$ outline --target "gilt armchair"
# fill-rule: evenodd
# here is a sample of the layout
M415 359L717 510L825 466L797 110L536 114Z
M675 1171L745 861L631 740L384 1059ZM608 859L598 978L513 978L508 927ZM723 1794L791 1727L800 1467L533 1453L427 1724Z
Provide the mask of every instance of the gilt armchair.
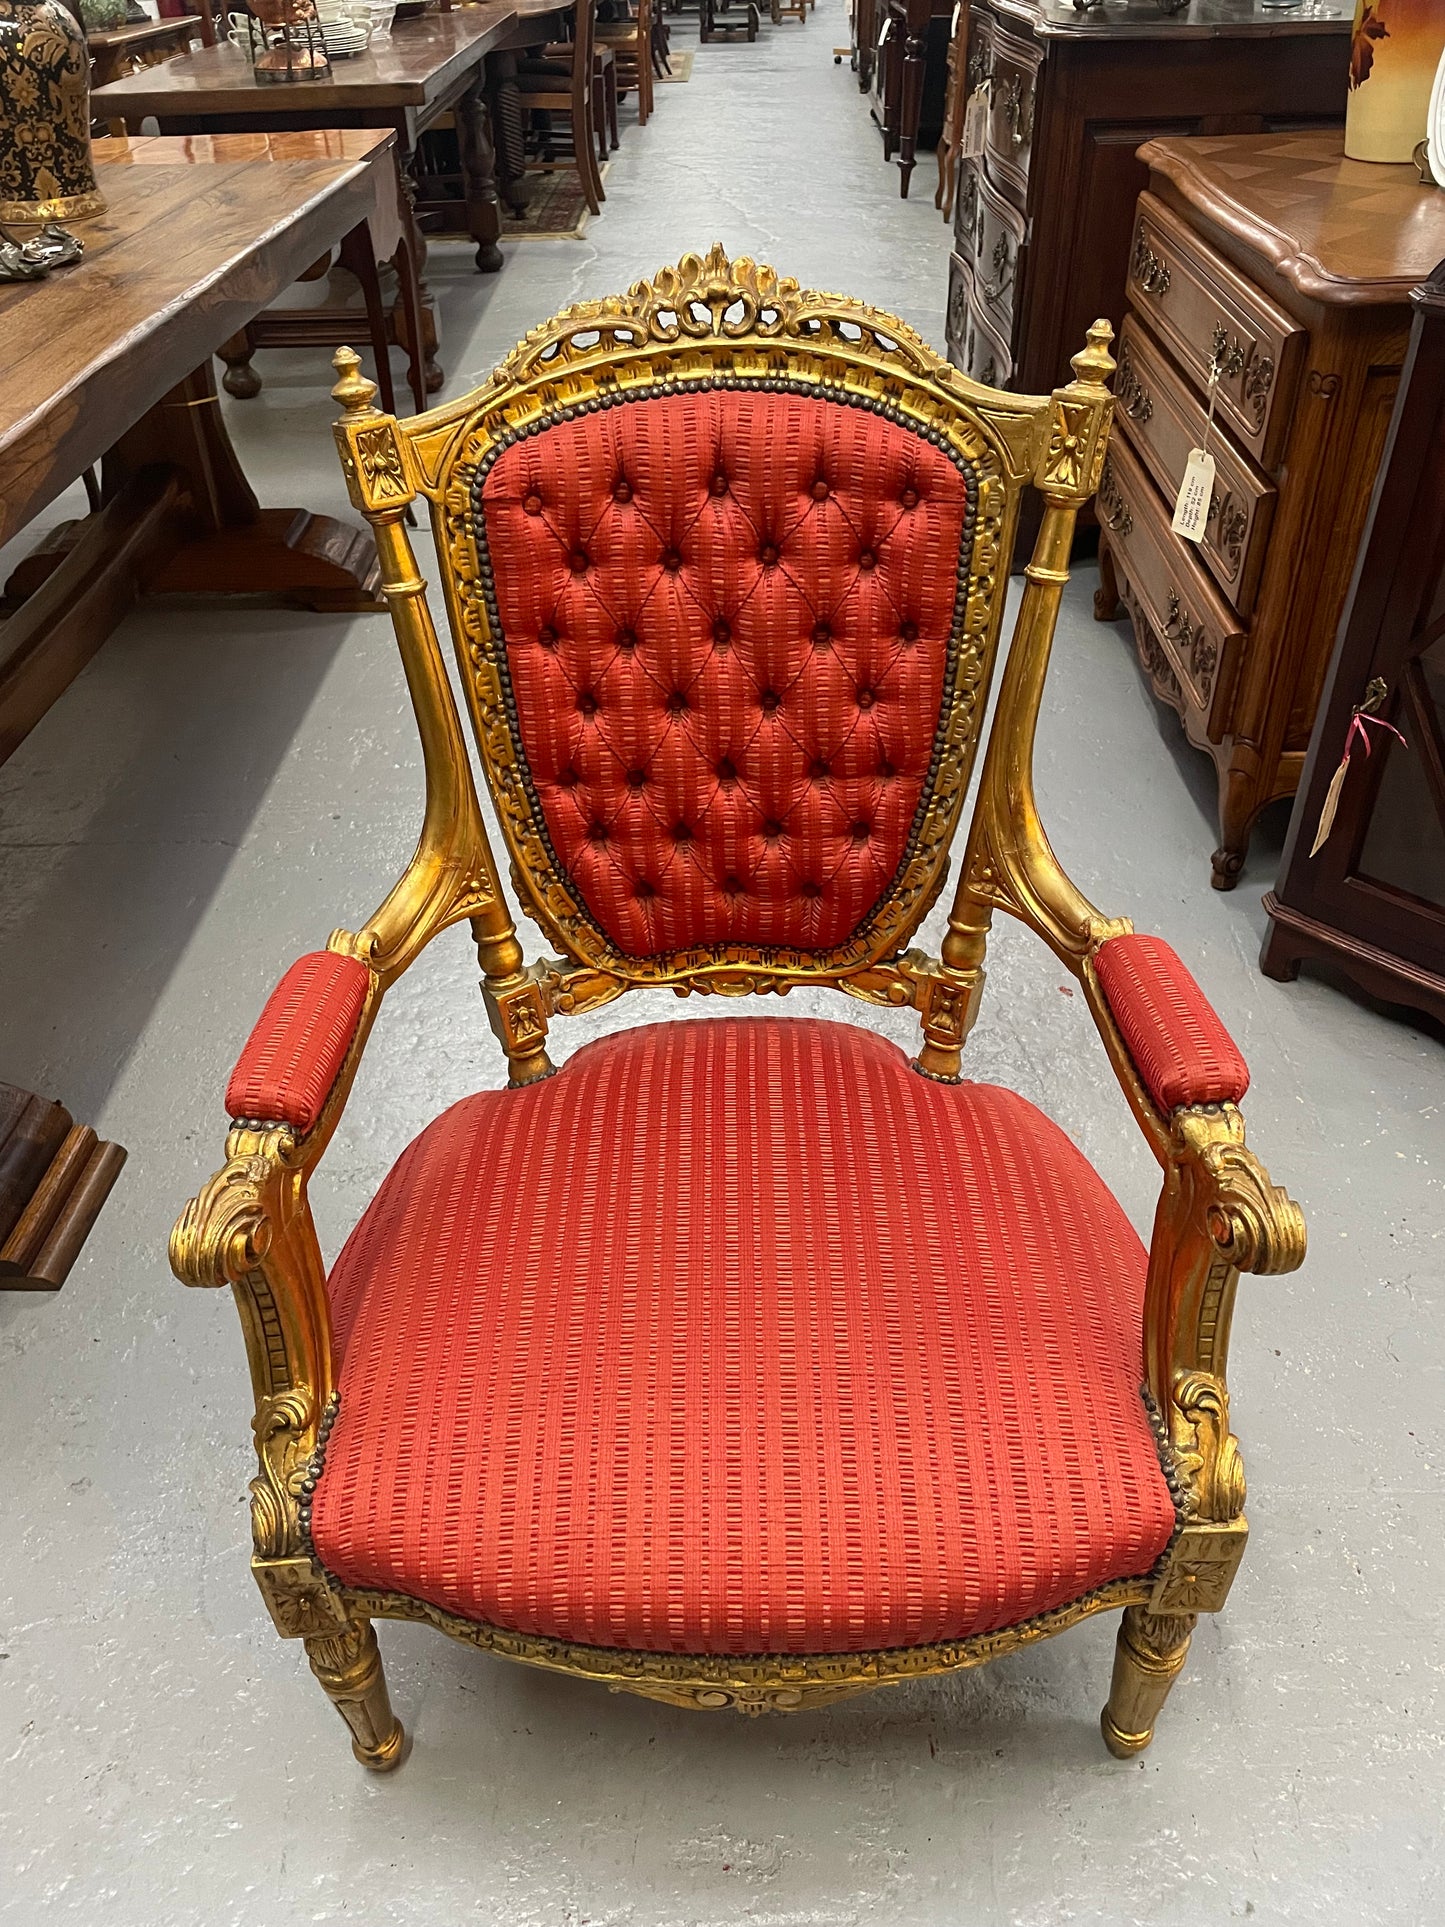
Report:
M1085 902L1051 853L1033 801L1032 745L1076 515L1097 484L1110 421L1108 324L1096 323L1066 385L1044 398L987 391L946 365L904 324L713 249L613 299L576 305L527 336L477 392L403 423L381 413L351 351L339 351L337 442L353 501L372 525L425 758L426 811L415 858L374 916L288 969L242 1052L228 1090L227 1161L177 1223L171 1261L187 1284L234 1287L256 1392L252 1570L280 1634L300 1640L368 1768L402 1758L372 1622L422 1620L489 1652L695 1709L792 1710L979 1662L1123 1608L1103 1738L1121 1758L1146 1747L1199 1615L1222 1607L1245 1545L1244 1480L1229 1415L1225 1360L1238 1272L1286 1272L1304 1257L1303 1219L1245 1147L1241 1055L1174 953ZM402 1154L327 1275L307 1197L388 990L440 930L469 922L508 1080L446 1110ZM1164 1173L1149 1250L1077 1148L1020 1096L961 1076L997 910L1026 922L1078 980L1112 1075ZM850 1022L756 1015L648 1023L591 1042L554 1069L555 1028L628 992L731 997L807 985L918 1013L916 1056ZM407 522L418 496L429 505L456 658L521 908L561 954L526 962L488 837ZM990 690L1021 493L1031 483L1045 498L939 957L907 946L944 884Z

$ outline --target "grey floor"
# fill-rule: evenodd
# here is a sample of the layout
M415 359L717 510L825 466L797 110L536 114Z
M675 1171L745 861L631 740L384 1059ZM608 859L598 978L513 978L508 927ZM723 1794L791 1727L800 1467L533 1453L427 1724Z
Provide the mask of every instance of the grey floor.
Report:
M123 1180L67 1287L57 1299L0 1301L0 1920L252 1927L281 1920L515 1927L811 1927L1291 1924L1342 1927L1443 1921L1442 1459L1445 1455L1441 1044L1318 983L1268 983L1255 962L1276 845L1266 835L1234 895L1210 892L1207 771L1143 692L1124 631L1092 622L1087 564L1069 591L1040 749L1041 798L1060 853L1093 900L1176 943L1226 1015L1254 1066L1253 1141L1309 1214L1312 1255L1299 1276L1244 1283L1231 1378L1251 1479L1251 1552L1226 1616L1204 1624L1152 1751L1129 1766L1108 1759L1097 1736L1114 1626L1101 1620L975 1675L878 1694L818 1716L749 1723L679 1713L495 1662L418 1628L383 1629L394 1697L417 1742L394 1778L365 1776L296 1647L275 1638L246 1571L249 1391L230 1301L173 1284L163 1250L176 1209L219 1160L228 1063L281 966L370 910L409 853L419 817L419 758L386 623L200 606L150 610L128 622L0 774L0 1076L63 1096L132 1151ZM517 246L498 280L476 278L461 246L433 252L453 393L566 298L603 292L715 236L820 286L843 287L900 312L941 344L947 244L925 161L913 202L901 204L850 74L829 53L846 35L840 0L823 0L814 19L706 50L613 163L605 213L583 242ZM394 992L316 1195L331 1251L406 1139L446 1101L500 1077L464 936L450 932ZM1013 1083L1075 1134L1147 1234L1155 1174L1062 974L1027 937L999 930L972 1074ZM273 354L262 398L229 411L249 469L267 499L341 505L322 367ZM909 1038L905 1016L792 999ZM603 1014L618 1023L695 1012L646 1002Z

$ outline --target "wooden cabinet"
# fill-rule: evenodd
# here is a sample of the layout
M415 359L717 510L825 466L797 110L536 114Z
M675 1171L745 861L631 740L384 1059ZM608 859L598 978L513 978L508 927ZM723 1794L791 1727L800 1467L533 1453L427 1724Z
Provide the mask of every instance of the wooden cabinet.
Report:
M1120 338L1115 432L1100 491L1100 618L1129 615L1142 667L1156 694L1179 713L1190 741L1214 758L1218 782L1219 841L1211 865L1215 888L1234 886L1260 809L1295 792L1388 425L1408 336L1410 291L1445 253L1445 192L1420 185L1415 169L1345 161L1334 133L1159 140L1142 149L1150 184L1139 200L1127 264L1130 311ZM1205 538L1196 546L1172 534L1169 521L1190 448L1203 444L1211 378L1218 378L1209 442L1217 467Z
M1421 1009L1445 1023L1445 268L1444 263L1415 295L1416 316L1380 479L1289 829L1280 881L1264 903L1272 923L1260 959L1265 974L1287 981L1297 975L1302 959L1328 960L1373 994ZM1361 726L1372 742L1368 757L1356 740L1328 837L1316 854L1311 851L1356 710L1362 707L1399 730L1403 743L1378 724Z
M1044 392L1062 381L1094 318L1123 319L1136 202L1149 177L1135 150L1152 136L1259 132L1342 124L1347 85L1350 7L1341 3L1328 19L1263 11L1251 0L1196 0L1174 16L1140 5L1080 15L1068 0L965 0L958 31L967 36L966 87L988 87L985 152L957 162L951 273L966 285L951 306L947 348L955 364L968 369L981 340L1003 336L998 379L1021 392ZM980 253L976 231L979 209L1001 199L1012 210L1011 261L995 265L998 216ZM988 298L1007 265L1008 300Z

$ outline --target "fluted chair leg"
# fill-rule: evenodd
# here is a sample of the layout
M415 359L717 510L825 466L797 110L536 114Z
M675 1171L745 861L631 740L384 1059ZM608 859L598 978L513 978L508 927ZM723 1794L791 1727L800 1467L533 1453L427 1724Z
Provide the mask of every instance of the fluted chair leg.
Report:
M304 1641L311 1669L351 1731L354 1756L366 1767L377 1772L393 1770L401 1762L405 1740L404 1729L391 1708L380 1652L371 1622L365 1619L339 1634L309 1638Z
M1152 1741L1155 1721L1186 1659L1196 1619L1193 1615L1159 1615L1142 1606L1131 1606L1125 1609L1117 1640L1110 1695L1100 1721L1105 1744L1116 1758L1127 1759L1143 1751Z

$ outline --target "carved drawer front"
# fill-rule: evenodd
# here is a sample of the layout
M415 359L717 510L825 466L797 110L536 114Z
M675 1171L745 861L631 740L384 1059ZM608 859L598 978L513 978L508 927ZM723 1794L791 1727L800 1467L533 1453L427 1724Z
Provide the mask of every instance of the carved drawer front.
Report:
M1022 268L1025 230L1024 217L984 179L979 179L978 210L974 232L973 277L976 302L985 304L994 326L1007 343L1012 339L1015 292Z
M982 164L975 159L964 158L959 164L954 213L954 250L970 261L975 254Z
M955 365L966 370L965 350L967 341L970 299L972 292L972 263L953 252L950 256L948 294L946 316L946 340L949 358Z
M1014 190L1022 203L1026 196L1035 116L1035 102L1041 51L995 27L992 38L992 81L985 147L991 174Z
M969 308L966 356L961 365L972 378L988 387L1003 388L1008 386L1012 377L1012 357L1009 341L1000 331L991 310L980 301L976 290Z
M1215 364L1220 368L1218 415L1235 430L1244 448L1268 470L1276 465L1288 430L1290 405L1307 343L1307 331L1214 252L1152 194L1140 196L1130 257L1128 286L1129 298L1203 392Z
M1169 526L1170 514L1122 437L1112 438L1095 505L1114 559L1122 596L1135 622L1136 641L1147 672L1158 690L1179 709L1191 734L1198 735L1200 726L1212 742L1227 734L1229 705L1246 634L1239 618L1213 587L1209 577Z
M1191 449L1204 445L1207 408L1135 316L1125 317L1118 352L1116 423L1121 426L1169 506L1176 500ZM1217 418L1208 445L1217 465L1208 525L1198 553L1241 615L1252 609L1264 560L1277 491L1232 445Z

